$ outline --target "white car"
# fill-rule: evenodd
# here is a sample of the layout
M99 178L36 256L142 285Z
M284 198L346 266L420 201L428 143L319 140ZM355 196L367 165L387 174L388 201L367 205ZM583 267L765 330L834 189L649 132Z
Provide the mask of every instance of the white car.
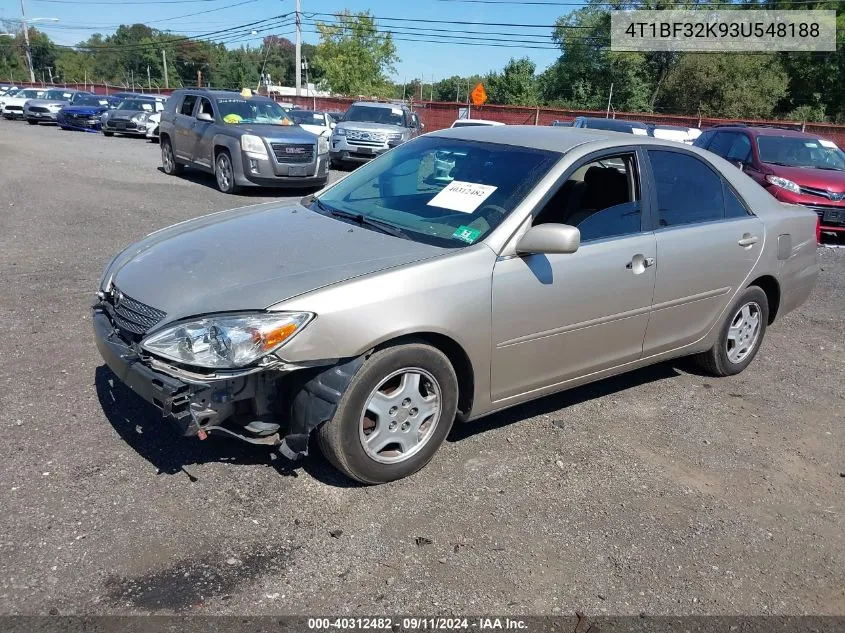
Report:
M319 136L330 136L332 130L335 126L335 121L331 116L324 112L309 110L297 110L288 110L288 116L298 125L303 129Z
M9 119L24 119L24 106L29 100L42 98L46 90L40 89L28 88L19 91L10 97L3 97L0 101L2 101L2 117Z
M481 126L501 126L506 124L496 121L476 119L469 119L465 118L461 119L455 120L451 126L451 128Z
M148 116L148 126L146 134L146 138L154 142L158 142L159 138L159 128L161 117L161 111L158 111Z
M701 129L689 127L666 125L652 125L652 133L655 138L680 142L691 146L701 133Z

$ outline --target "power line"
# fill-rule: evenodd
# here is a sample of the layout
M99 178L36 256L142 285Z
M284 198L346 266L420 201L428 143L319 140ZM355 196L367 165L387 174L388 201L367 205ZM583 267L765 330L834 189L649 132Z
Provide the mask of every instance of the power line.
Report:
M553 29L560 25L554 24L529 24L509 23L487 22L444 20L398 18L379 16L370 16L373 20L404 22L429 23L443 24L462 25L469 26L473 25L484 26L492 26ZM303 14L309 17L318 16L324 16L337 18L345 16L341 13L325 13L313 12L315 13ZM563 28L577 28L590 29L594 27L580 26L566 26Z
M378 32L390 33L411 31L411 34L427 35L444 38L449 37L459 37L468 39L485 40L486 38L471 37L475 35L488 36L492 35L507 36L513 38L539 38L538 43L551 42L551 35L545 35L525 33L520 33L496 31L471 31L425 27L403 26L390 26L381 30L377 27L366 28L359 25L353 28L357 29L363 28L369 32L379 33ZM337 23L327 24L332 27L342 28L342 24ZM309 24L316 24L316 21L310 21ZM436 33L445 33L449 35L440 35ZM416 32L427 31L424 33L418 33ZM491 40L496 42L496 37ZM433 31L434 33L426 33L429 31ZM530 42L535 40L527 40Z
M62 4L91 5L104 5L108 6L129 5L169 4L207 3L208 2L218 2L221 0L123 0L112 2L101 0L31 0L35 2Z

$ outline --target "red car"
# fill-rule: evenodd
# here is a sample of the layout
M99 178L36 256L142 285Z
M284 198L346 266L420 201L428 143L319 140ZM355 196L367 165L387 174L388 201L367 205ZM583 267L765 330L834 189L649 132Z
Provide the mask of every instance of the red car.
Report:
M845 153L831 141L812 134L772 127L756 127L739 124L718 125L707 130L695 141L694 145L708 150L734 163L781 201L806 206L814 210L819 218L819 231L845 232Z

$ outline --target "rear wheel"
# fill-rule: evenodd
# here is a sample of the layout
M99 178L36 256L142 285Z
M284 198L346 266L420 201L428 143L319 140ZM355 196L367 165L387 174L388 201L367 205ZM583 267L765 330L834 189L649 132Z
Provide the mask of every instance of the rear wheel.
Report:
M162 161L164 172L169 175L179 175L183 170L183 165L177 162L169 138L162 139L161 146Z
M694 357L695 361L704 369L715 376L726 376L738 374L749 365L758 352L766 331L769 313L768 300L764 291L756 286L751 286L741 293L729 310L717 341L711 349Z
M419 470L430 461L451 429L457 410L458 387L455 372L447 357L439 350L423 344L408 344L378 351L370 357L358 371L341 399L333 418L319 428L317 437L322 452L333 465L353 479L368 484L384 483L405 477Z
M113 132L103 131L103 135L106 137L113 137L114 135L114 133Z
M219 190L224 193L231 194L237 193L238 187L235 182L234 170L231 157L226 149L218 151L215 161L215 176Z

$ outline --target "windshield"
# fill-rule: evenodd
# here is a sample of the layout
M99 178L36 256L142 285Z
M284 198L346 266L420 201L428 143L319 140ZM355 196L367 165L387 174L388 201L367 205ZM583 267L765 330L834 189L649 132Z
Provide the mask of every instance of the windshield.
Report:
M268 100L254 100L234 97L230 98L218 99L217 104L223 121L230 124L251 123L286 125L294 125L293 121L289 118L288 113L275 102Z
M40 91L33 89L26 89L22 90L14 95L16 98L20 98L33 99L39 98Z
M353 106L344 114L343 121L356 122L365 122L396 125L397 126L405 126L405 117L402 109L384 106L376 107L375 106Z
M762 162L794 167L829 169L834 170L845 170L845 153L829 140L796 137L758 136L757 141L759 155Z
M82 106L94 106L99 107L108 105L108 100L103 98L99 98L95 96L85 96L80 98L76 101L75 105Z
M296 110L288 112L288 113L295 123L299 125L305 124L318 125L325 125L325 118L323 113L310 111Z
M66 100L71 99L72 93L62 90L48 90L43 94L42 98L46 100Z
M117 109L122 110L154 112L154 102L147 100L126 99L117 106Z
M333 210L388 225L402 231L408 239L443 247L460 247L482 240L505 219L561 157L560 153L521 147L435 137L421 137L402 145L358 169L321 195L311 208L330 215Z

